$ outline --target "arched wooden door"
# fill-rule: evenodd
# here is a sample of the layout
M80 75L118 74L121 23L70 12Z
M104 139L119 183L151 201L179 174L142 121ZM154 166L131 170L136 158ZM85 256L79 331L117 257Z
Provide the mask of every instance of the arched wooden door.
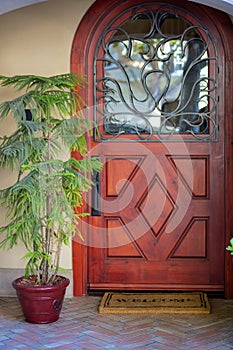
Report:
M95 122L92 136L88 136L91 156L98 156L105 166L101 174L94 174L95 187L86 201L86 207L91 216L82 223L83 242L74 241L74 276L82 277L79 290L86 291L117 289L124 290L201 290L224 291L225 277L224 267L225 249L225 234L230 221L226 214L229 209L229 198L226 203L226 165L229 160L228 135L230 126L226 113L231 110L226 107L225 92L227 50L223 42L223 19L226 26L231 27L227 17L217 11L183 1L163 2L135 0L115 1L97 1L86 14L75 35L72 52L72 71L86 74L88 85L83 96L89 107L86 115Z

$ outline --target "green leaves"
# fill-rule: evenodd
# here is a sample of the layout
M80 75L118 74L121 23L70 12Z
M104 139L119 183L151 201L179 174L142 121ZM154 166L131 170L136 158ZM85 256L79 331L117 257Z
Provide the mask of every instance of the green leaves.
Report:
M4 236L0 243L0 247L11 250L20 240L29 251L24 257L28 262L25 271L26 275L36 274L42 284L51 283L59 268L61 248L63 244L68 244L75 233L79 233L77 226L80 217L88 215L82 212L77 214L75 208L83 204L83 194L91 189L92 183L89 175L96 171L101 171L102 165L97 158L87 158L87 151L86 134L92 130L92 123L86 119L82 110L85 105L78 91L85 83L84 79L74 74L64 74L47 78L33 75L27 75L10 77L0 76L0 85L7 87L12 86L23 93L10 101L5 101L0 104L0 121L11 115L15 118L17 129L10 135L6 135L1 139L0 152L0 164L2 168L7 167L19 173L16 183L9 187L0 191L0 205L4 205L7 209L8 224L0 229L0 234ZM61 152L66 146L68 159L64 161ZM70 151L74 151L79 160L70 157ZM31 119L27 119L26 109L31 111Z
M30 276L35 274L36 271L38 277L40 272L40 269L41 261L45 261L49 263L50 262L50 258L49 254L45 252L35 251L30 251L26 253L23 258L25 260L27 260L27 264L25 270L25 278L29 278ZM38 284L40 283L40 279L38 278Z
M81 96L76 90L84 86L85 79L75 74L63 74L58 76L48 77L43 77L32 75L13 76L13 77L0 76L0 84L7 87L11 86L15 87L18 91L24 90L24 93L20 96L10 101L6 101L0 104L0 119L5 119L11 112L19 124L23 118L25 120L25 109L31 109L34 121L43 121L45 118L48 122L54 112L57 116L57 118L65 119L71 115L74 115L85 107L85 104Z
M231 238L230 243L230 245L225 249L231 252L230 254L233 255L233 238Z
M60 137L62 141L63 144L68 147L70 151L72 150L79 151L81 155L85 155L87 152L87 150L85 134L91 130L92 130L92 123L83 117L81 116L76 117L78 118L72 118L64 120L62 120L56 125L54 131L53 129L53 133L54 137Z
M84 77L77 75L78 74L66 73L68 74L63 74L55 76L49 77L45 77L33 75L17 75L10 77L0 75L0 82L1 86L11 86L17 88L17 90L27 89L27 90L34 87L36 91L42 94L49 90L57 89L66 90L73 89L73 87L83 87L85 81Z

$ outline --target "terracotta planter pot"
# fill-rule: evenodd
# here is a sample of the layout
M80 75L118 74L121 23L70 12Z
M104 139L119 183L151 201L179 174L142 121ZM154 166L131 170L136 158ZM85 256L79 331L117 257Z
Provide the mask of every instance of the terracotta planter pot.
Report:
M45 286L41 287L35 286L24 286L19 284L22 277L13 281L12 284L15 289L23 311L26 321L32 323L51 323L57 321L59 317L63 302L65 294L66 288L70 282L68 278L62 277L65 281L55 286Z

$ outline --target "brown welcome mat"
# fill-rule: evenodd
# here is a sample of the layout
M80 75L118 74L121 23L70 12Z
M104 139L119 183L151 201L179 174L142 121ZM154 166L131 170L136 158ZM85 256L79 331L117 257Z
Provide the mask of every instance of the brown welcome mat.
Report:
M175 313L198 314L210 314L210 305L206 294L201 292L173 293L131 293L109 292L104 294L99 307L99 313L104 314L144 314Z

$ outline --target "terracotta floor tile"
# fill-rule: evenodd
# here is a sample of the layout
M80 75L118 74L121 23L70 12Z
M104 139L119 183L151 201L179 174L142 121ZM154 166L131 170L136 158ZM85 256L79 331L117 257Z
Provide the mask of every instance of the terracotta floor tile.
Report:
M0 350L44 350L48 349L63 350L161 350L228 350L233 349L233 300L228 300L217 298L210 298L212 313L208 315L104 315L98 314L98 306L101 298L94 296L84 296L86 297L65 299L60 318L57 322L46 325L36 325L25 322L17 298L0 298Z

